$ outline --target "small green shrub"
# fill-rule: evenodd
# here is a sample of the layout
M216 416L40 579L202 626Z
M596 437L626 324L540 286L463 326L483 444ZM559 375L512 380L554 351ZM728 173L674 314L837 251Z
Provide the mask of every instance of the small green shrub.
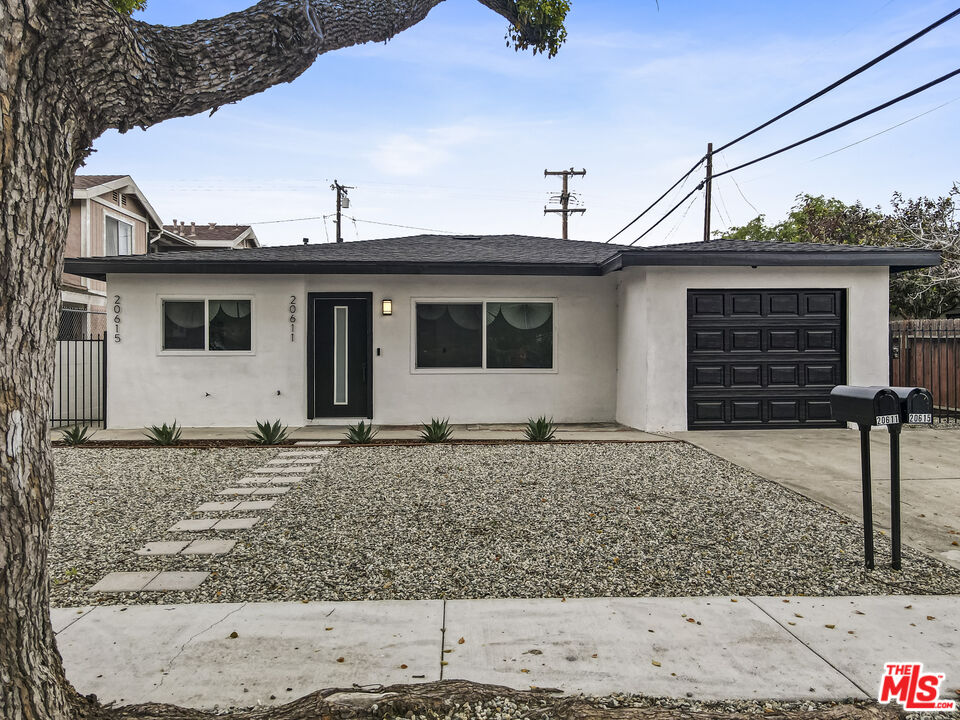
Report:
M547 419L544 415L534 419L530 418L524 431L526 440L533 442L548 442L554 440L554 436L556 431L556 426L552 419Z
M371 443L378 433L374 430L372 424L368 425L362 420L355 425L349 426L345 435L345 439L348 444L366 444Z
M145 429L144 435L156 445L165 446L170 446L179 444L181 433L181 429L177 424L176 420L169 426L165 423L161 426L153 426Z
M420 436L422 440L428 443L440 443L448 441L452 435L453 431L449 423L449 419L432 418L429 424L425 423L420 427L422 427Z
M78 425L67 428L62 431L61 440L69 446L79 446L88 442L97 432L90 432L91 428L88 426L80 426Z
M287 440L288 436L288 426L282 426L279 419L272 423L265 421L257 421L257 430L251 433L250 436L256 443L263 445L275 445L280 444Z

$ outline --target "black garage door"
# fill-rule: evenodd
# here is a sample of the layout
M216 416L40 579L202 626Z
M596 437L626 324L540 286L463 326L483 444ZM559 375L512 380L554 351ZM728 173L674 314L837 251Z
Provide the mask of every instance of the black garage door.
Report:
M829 405L829 389L845 382L844 290L805 289L801 290L688 290L688 428L693 429L715 429L739 427L833 427Z

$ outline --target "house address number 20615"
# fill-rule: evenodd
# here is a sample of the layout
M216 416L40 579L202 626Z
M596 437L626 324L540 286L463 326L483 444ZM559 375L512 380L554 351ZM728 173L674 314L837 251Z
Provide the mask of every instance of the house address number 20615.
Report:
M117 343L121 342L120 328L121 318L121 295L114 295L114 303L112 309L114 317L113 318L113 322L115 330L113 337L114 342Z

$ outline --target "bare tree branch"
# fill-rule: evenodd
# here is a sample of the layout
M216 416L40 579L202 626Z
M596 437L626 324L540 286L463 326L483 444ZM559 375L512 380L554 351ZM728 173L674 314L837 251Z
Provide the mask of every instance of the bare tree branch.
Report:
M98 48L91 61L83 48L73 48L78 63L99 63L82 75L89 81L82 93L102 129L115 128L124 131L136 126L144 128L167 119L211 111L300 76L321 54L359 44L386 41L423 20L441 0L264 0L243 11L178 27L159 26L124 18L101 0L85 3L78 21L78 37Z

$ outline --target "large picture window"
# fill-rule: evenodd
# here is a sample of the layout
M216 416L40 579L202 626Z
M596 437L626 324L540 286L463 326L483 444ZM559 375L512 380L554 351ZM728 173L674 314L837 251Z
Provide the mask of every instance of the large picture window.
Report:
M252 351L252 326L251 301L247 299L210 299L184 300L166 299L162 301L163 327L162 350L209 351L214 352L229 351Z
M554 303L549 301L482 301L436 302L426 301L415 304L416 369L466 368L481 370L549 370L554 368Z
M104 247L106 256L114 256L131 255L133 251L133 225L111 216L104 216L104 227L105 238Z
M417 336L417 368L478 368L482 366L483 308L482 303L419 303L416 308Z
M488 302L486 317L487 327L486 354L487 368L533 368L548 369L553 367L553 303Z

